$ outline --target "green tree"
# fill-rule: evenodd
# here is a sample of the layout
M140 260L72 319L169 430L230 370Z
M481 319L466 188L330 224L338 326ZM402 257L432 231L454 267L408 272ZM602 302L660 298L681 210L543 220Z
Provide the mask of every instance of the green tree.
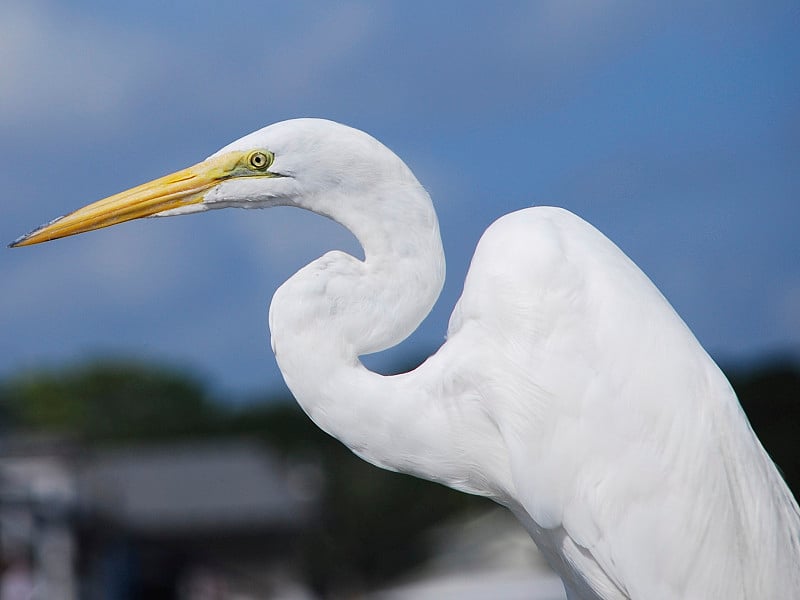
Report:
M98 362L78 367L33 372L11 378L2 387L0 394L0 412L5 412L10 421L22 428L75 435L89 442L105 442L159 439L205 433L214 421L215 413L201 384L184 373L139 362L118 360Z

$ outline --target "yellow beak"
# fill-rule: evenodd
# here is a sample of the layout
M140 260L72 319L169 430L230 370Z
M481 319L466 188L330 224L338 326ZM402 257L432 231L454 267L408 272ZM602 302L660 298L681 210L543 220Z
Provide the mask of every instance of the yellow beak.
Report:
M190 167L95 202L40 227L13 242L10 247L27 246L110 226L127 221L154 215L161 212L201 203L207 191L222 181L238 174L244 152L231 152L207 160Z

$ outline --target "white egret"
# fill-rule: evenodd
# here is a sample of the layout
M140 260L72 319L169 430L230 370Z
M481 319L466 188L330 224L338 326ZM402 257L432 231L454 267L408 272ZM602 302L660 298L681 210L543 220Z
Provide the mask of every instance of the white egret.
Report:
M288 387L313 421L369 462L494 499L516 514L563 580L569 599L795 599L800 598L800 520L798 505L751 428L728 381L654 285L613 243L582 219L560 208L534 207L504 216L488 228L478 245L443 346L415 371L386 377L365 369L358 357L390 347L407 337L430 311L442 288L445 266L437 219L429 195L397 155L363 132L325 120L301 119L278 123L241 138L196 165L84 207L17 240L13 246L33 244L147 216L177 215L225 207L295 206L329 217L347 227L363 245L364 261L334 250L301 269L276 291L270 309L271 344Z

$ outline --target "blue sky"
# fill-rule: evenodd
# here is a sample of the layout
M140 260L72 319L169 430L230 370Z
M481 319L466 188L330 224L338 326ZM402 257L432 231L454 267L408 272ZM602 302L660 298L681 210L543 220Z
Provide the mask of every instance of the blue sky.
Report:
M592 222L629 254L658 285L712 355L721 362L746 364L779 351L800 355L800 7L792 1L638 3L612 1L293 3L142 2L123 4L5 0L0 25L0 207L0 233L7 242L47 220L109 194L198 161L230 141L271 122L298 116L328 117L371 132L406 160L435 199L448 259L448 280L439 304L411 341L368 363L379 367L428 351L440 344L478 237L495 217L532 204L562 205ZM219 389L241 394L261 389L280 390L282 383L269 348L265 314L273 290L299 267L333 247L357 251L353 237L330 221L286 208L267 211L220 211L183 218L140 221L36 247L0 252L0 375L102 355L139 356L194 369Z

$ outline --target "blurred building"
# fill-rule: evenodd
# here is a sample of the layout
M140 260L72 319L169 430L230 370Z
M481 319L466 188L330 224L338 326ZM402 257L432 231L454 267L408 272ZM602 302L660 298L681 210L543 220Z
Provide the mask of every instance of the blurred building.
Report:
M64 440L26 436L5 438L0 443L0 600L46 599L51 600L120 600L149 599L212 600L308 596L292 574L293 546L299 533L314 516L321 476L309 465L282 465L259 443L237 440L141 446L89 452Z
M526 531L508 510L497 508L467 520L459 519L437 528L430 536L431 553L433 557L424 567L392 586L371 595L369 600L482 600L489 598L508 600L565 600L566 596L560 578L552 571Z
M62 440L49 437L11 436L0 439L0 600L27 600L31 598L46 598L54 600L72 600L77 598L76 561L76 534L73 516L77 498L73 448Z

